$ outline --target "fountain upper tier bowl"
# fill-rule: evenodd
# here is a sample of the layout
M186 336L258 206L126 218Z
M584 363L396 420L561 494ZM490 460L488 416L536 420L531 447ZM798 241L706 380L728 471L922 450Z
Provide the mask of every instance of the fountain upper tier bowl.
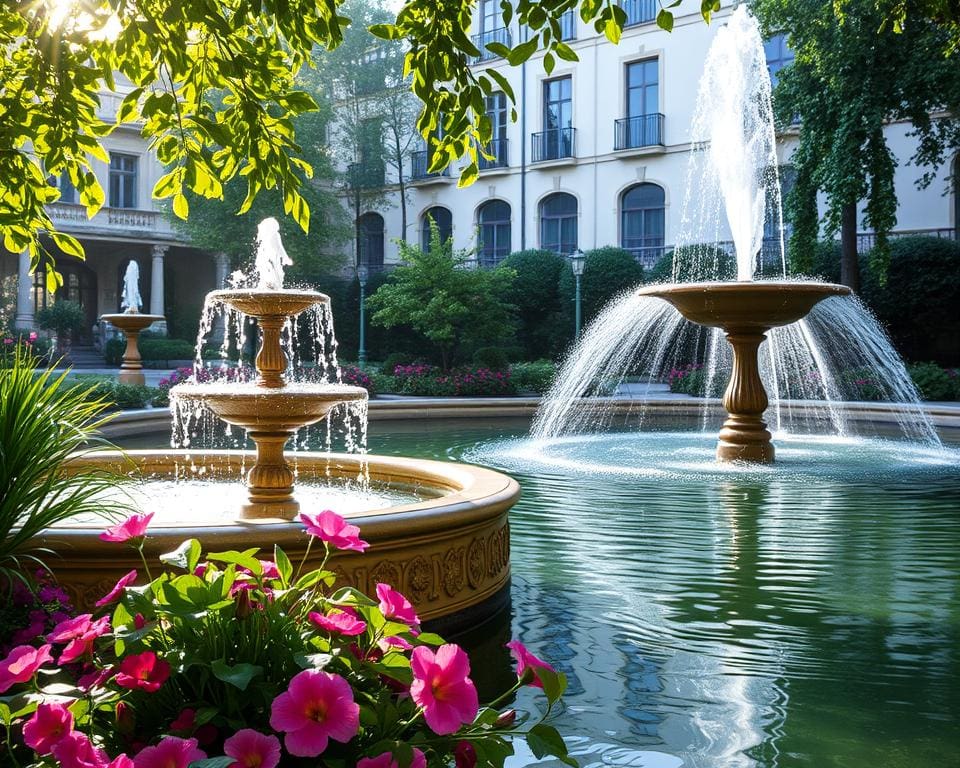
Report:
M309 290L285 289L275 290L259 289L225 289L214 291L208 294L208 301L226 304L236 310L253 317L294 316L311 307L321 304L329 306L330 300L328 296L317 291Z
M660 298L672 304L686 319L701 325L722 328L728 333L738 330L762 331L796 322L806 316L817 303L828 297L850 295L850 288L836 284L807 282L712 282L651 285L640 289L639 295Z

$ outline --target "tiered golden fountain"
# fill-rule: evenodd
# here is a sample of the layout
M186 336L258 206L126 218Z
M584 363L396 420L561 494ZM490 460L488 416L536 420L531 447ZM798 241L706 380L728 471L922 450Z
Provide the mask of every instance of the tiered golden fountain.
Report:
M733 362L731 376L722 401L728 415L719 434L717 460L773 463L776 449L762 417L769 403L758 365L759 348L770 329L799 321L807 315L818 302L829 297L849 295L850 289L841 285L807 282L760 282L742 281L655 285L641 289L638 294L659 298L672 304L687 320L705 326L722 328L732 348Z
M247 475L248 501L241 510L242 518L276 518L292 520L300 508L293 494L295 474L283 455L288 440L300 429L320 421L337 405L368 398L364 388L338 384L289 384L284 376L289 363L281 344L281 335L284 324L308 309L322 304L329 305L329 297L311 290L225 289L209 293L208 301L224 304L257 321L261 337L259 351L255 361L258 377L254 384L181 384L171 389L171 398L185 401L194 400L209 408L224 422L244 428L256 446L256 461Z

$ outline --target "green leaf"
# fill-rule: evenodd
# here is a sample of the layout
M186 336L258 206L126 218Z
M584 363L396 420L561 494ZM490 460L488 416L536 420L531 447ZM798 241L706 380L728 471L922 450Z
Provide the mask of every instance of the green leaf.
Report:
M397 26L392 24L376 24L369 27L368 30L373 36L386 40L394 40L401 39L403 36Z
M506 58L511 65L516 66L528 60L536 51L538 47L538 37L533 38L514 47L508 54Z
M555 67L555 56L549 52L545 54L543 62L544 69L547 75L551 75Z
M173 198L173 210L176 216L183 220L188 219L189 209L189 205L187 199L183 193L176 193Z
M473 184L479 176L479 171L477 161L472 161L471 163L462 169L458 182L458 188L464 188Z
M424 632L417 636L417 640L421 643L434 646L439 646L445 644L445 639L439 635L434 633Z
M211 664L210 668L216 678L237 688L244 692L252 679L263 672L263 667L246 663L240 663L233 665L228 665L224 659L218 659Z
M84 251L79 241L74 237L67 234L52 231L51 236L58 248L67 255L81 259L85 259Z
M202 550L200 542L196 539L188 539L181 544L176 550L160 555L160 561L171 566L185 570L192 573L197 566Z
M256 548L251 548L241 552L233 550L208 554L208 559L212 561L233 564L246 568L251 571L254 575L259 576L262 574L262 567L256 556L260 549Z
M533 727L526 735L526 741L531 750L538 759L550 756L555 757L565 764L576 767L578 765L577 761L568 756L567 748L562 738L555 728L542 723Z
M152 194L155 199L164 199L171 196L180 189L182 182L182 176L183 172L179 167L162 176L154 186Z
M274 560L280 574L281 582L284 587L288 586L293 573L293 567L286 553L277 545L274 546Z
M187 768L226 768L235 762L235 758L223 756L219 756L191 762Z
M720 4L720 0L702 0L701 5L701 14L704 20L708 25L711 21L712 14L719 11L721 6Z
M622 29L618 23L613 19L608 19L604 26L604 33L608 40L614 44L618 44L621 38Z
M511 49L503 43L495 42L486 43L486 49L498 56L505 59L509 57Z
M545 694L551 703L557 702L567 688L567 680L565 674L548 669L537 667L533 667L534 671L541 683Z
M12 715L10 707L4 702L0 702L0 722L7 726L12 725Z
M659 27L668 32L672 32L674 25L674 17L672 13L665 9L661 8L658 13L656 18L656 22Z

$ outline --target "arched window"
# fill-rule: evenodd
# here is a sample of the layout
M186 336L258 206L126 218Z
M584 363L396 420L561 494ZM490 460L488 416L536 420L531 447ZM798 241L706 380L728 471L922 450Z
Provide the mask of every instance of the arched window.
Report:
M377 213L369 212L360 217L358 225L359 235L359 257L360 263L374 269L382 269L384 262L384 251L385 227L383 217Z
M482 204L478 211L479 234L478 255L480 266L494 266L499 263L510 253L511 245L511 208L508 202L500 200L491 200Z
M653 183L642 183L630 187L621 195L621 247L629 251L646 266L654 264L661 256L664 247L665 225L665 196L663 188Z
M428 250L430 245L430 220L432 219L439 231L441 243L449 239L452 235L452 215L449 209L439 206L434 206L427 210L423 215L421 221L421 246L424 251Z
M574 252L578 246L578 206L576 198L566 193L554 193L543 199L540 204L540 245L542 249L549 250L564 256Z

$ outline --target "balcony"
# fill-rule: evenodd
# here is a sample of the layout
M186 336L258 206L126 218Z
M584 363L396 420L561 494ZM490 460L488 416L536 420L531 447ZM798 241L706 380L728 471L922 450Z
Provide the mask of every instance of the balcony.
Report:
M377 164L365 163L354 163L347 166L347 180L351 189L375 189L385 186L385 166L381 163Z
M47 205L46 209L53 223L62 231L79 237L100 235L115 238L136 240L141 239L187 242L186 237L179 234L171 225L170 221L162 211L103 207L92 219L88 219L85 206L71 203L55 202Z
M509 29L505 27L500 27L491 30L487 30L477 35L472 36L471 40L476 48L480 51L480 55L472 58L471 63L476 64L491 60L499 57L499 54L494 53L485 47L490 43L497 43L508 47L512 47L512 37Z
M664 115L660 113L645 115L615 120L615 126L614 149L618 151L623 150L659 146L664 146L663 129Z
M651 22L655 20L659 8L659 4L657 0L620 0L621 8L626 12L627 18L625 25L627 27Z
M506 138L492 140L485 148L485 151L493 157L489 160L482 155L478 155L478 166L481 171L506 168L509 166L508 151L509 144Z
M559 160L569 158L574 158L576 149L575 145L576 129L570 127L549 130L532 134L531 163Z
M431 153L426 150L411 152L411 181L419 182L449 178L450 174L448 167L439 172L429 172L430 157Z

